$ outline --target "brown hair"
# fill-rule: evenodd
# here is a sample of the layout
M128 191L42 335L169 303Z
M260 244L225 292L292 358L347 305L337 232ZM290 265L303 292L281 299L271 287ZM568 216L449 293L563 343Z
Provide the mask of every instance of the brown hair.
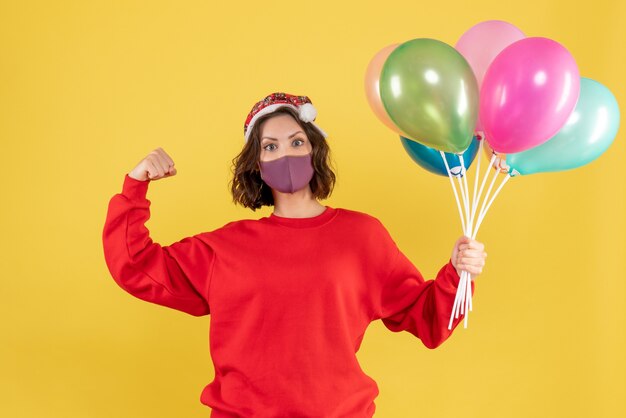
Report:
M331 160L330 149L324 137L314 126L299 119L298 112L292 108L283 106L271 113L261 116L254 124L248 140L241 151L232 161L232 169L233 179L229 182L234 203L250 208L254 211L263 206L274 206L274 201L271 189L261 178L258 166L261 150L260 142L261 128L263 121L280 114L290 114L307 135L312 147L312 162L314 169L314 174L309 184L314 197L318 199L324 199L330 196L334 187L336 178L331 166Z

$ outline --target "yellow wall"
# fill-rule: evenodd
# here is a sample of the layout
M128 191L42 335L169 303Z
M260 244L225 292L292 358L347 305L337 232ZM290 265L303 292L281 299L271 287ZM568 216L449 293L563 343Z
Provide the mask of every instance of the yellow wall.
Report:
M376 119L365 99L362 79L369 60L382 46L426 36L453 44L464 31L479 21L498 18L515 24L529 36L552 37L572 51L582 75L602 82L615 94L626 115L624 1L528 1L419 2L266 1L248 5L239 2L123 1L5 1L0 4L0 133L2 161L0 351L0 417L208 417L210 410L199 403L200 389L214 377L208 347L209 317L196 318L133 298L113 283L104 261L100 237L109 198L121 190L123 178L150 150L162 146L176 161L178 176L151 184L152 217L147 224L155 241L166 244L239 218L268 216L270 208L255 212L232 205L228 189L230 162L243 145L243 122L253 103L274 90L309 95L320 112L317 121L328 133L339 180L328 205L364 211L380 218L403 250L428 278L446 261L460 228L449 180L429 174L412 163L395 135ZM574 171L514 178L506 185L478 234L490 254L485 273L479 277L468 329L459 328L443 346L431 352L409 333L392 334L378 321L370 326L358 355L363 367L380 385L376 417L626 417L625 212L626 130L622 127L612 147L596 162Z

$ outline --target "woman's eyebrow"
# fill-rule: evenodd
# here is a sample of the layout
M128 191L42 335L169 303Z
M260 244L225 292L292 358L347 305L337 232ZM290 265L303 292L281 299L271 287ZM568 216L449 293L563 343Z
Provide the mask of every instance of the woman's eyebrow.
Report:
M294 136L299 133L305 133L302 131L298 131L293 133L287 138L292 138ZM276 140L278 139L274 138L268 136L265 136L261 139L269 138L267 139Z

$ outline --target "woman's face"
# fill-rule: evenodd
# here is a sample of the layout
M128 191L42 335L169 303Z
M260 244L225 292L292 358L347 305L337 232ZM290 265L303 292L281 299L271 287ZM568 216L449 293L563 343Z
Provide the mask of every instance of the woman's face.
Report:
M261 127L261 144L260 161L271 161L287 155L306 155L312 151L312 146L305 132L295 120L289 114L280 114L264 121Z

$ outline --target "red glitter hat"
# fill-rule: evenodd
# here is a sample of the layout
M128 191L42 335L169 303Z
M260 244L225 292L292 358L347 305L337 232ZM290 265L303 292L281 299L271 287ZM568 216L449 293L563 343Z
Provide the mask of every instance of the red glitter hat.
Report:
M303 122L311 123L322 135L325 139L329 136L313 122L316 118L317 112L310 99L306 96L298 96L280 92L276 92L269 95L254 105L251 111L248 115L244 125L244 138L246 143L249 138L250 133L255 122L263 115L271 113L283 106L291 107L298 111L299 117Z

